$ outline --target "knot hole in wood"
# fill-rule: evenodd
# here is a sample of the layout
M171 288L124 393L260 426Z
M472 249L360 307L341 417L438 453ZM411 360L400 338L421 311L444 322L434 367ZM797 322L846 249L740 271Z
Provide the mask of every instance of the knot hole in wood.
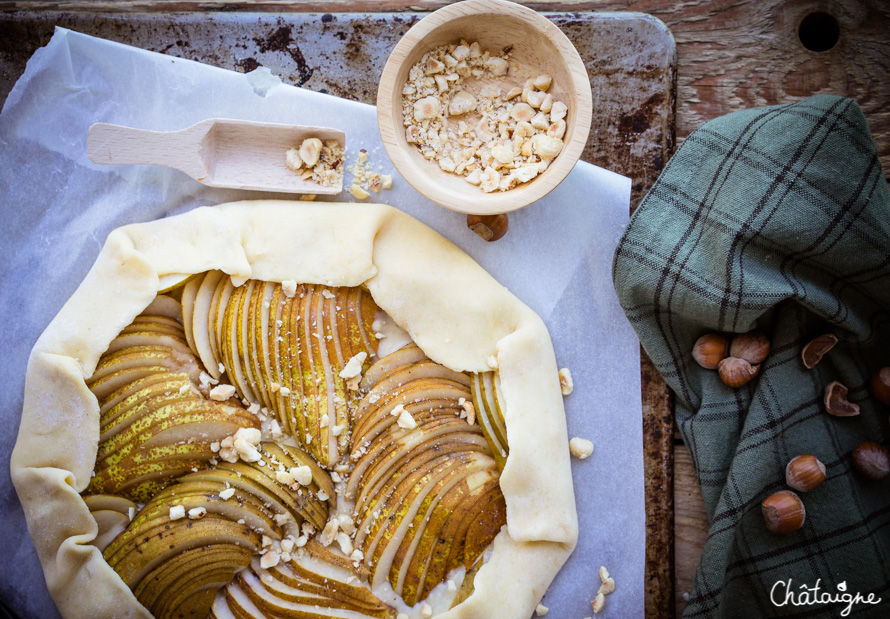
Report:
M828 13L821 11L808 14L801 22L798 29L798 35L802 44L806 49L816 52L823 52L832 49L837 43L840 37L840 30L838 20Z

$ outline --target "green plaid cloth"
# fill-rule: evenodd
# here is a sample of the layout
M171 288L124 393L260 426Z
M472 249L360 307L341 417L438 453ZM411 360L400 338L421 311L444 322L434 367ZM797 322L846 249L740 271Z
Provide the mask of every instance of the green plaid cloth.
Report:
M676 421L693 458L710 519L710 530L684 617L890 617L890 477L871 482L852 470L850 452L860 441L873 440L889 446L888 410L869 395L868 380L876 368L890 364L890 194L863 114L855 101L831 96L817 96L793 104L742 111L709 122L688 137L636 211L615 253L613 276L619 299L649 356L675 394ZM726 388L715 371L702 370L690 356L695 340L706 332L742 333L756 327L766 332L773 348L757 379L740 389ZM810 493L800 493L808 513L803 529L783 537L765 530L760 504L770 494L783 488L786 462L801 453L813 453L827 466L827 481ZM827 415L822 404L824 387L835 379L850 387L849 399L861 406L861 416L842 418ZM841 342L811 371L800 362L801 348L812 338L831 331Z

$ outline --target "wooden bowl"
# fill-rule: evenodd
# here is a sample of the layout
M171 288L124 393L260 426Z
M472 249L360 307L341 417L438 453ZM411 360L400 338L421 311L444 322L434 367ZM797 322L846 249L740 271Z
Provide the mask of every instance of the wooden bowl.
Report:
M505 0L468 0L447 6L432 13L413 26L398 43L386 63L380 81L377 100L378 125L385 149L400 175L421 194L437 204L462 213L484 215L510 212L532 203L549 193L566 177L579 159L588 137L592 110L591 88L585 67L577 51L565 35L546 18L533 10ZM532 180L505 191L486 193L457 174L442 171L436 162L426 160L415 145L407 142L403 120L402 91L410 70L426 52L443 45L456 43L462 39L469 43L478 42L483 49L498 51L512 45L511 59L518 67L509 71L506 83L521 87L526 80L545 73L553 77L549 93L568 105L563 148L547 169Z

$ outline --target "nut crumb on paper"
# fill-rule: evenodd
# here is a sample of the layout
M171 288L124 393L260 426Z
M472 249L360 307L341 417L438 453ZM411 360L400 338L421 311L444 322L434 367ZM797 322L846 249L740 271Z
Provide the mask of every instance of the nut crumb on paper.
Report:
M391 174L380 174L380 165L376 172L366 149L360 149L354 163L348 169L352 176L352 182L349 190L352 195L358 199L363 200L371 197L372 193L378 193L383 189L391 189L393 181Z
M594 450L594 445L590 440L579 437L574 437L569 442L569 448L571 455L579 459L585 459L591 456Z
M573 392L573 381L571 373L568 368L561 368L558 373L559 381L562 395L567 396Z
M550 609L542 604L538 604L535 610L535 615L539 617L546 616Z
M411 68L402 92L403 120L407 142L416 146L427 160L437 163L443 171L457 174L484 192L505 191L532 180L545 171L561 151L566 130L567 105L555 99L551 92L552 78L548 75L538 75L522 81L517 74L521 71L511 57L511 45L498 52L482 49L478 42L461 41L456 44L440 46L429 51Z

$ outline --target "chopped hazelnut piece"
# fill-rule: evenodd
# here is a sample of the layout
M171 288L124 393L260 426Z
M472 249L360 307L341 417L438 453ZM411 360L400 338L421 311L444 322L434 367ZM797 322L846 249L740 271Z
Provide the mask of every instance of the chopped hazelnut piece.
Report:
M558 376L562 395L567 396L573 392L573 380L569 368L563 368L558 371Z
M592 442L586 439L578 437L574 437L569 442L569 447L571 455L579 459L585 459L591 456L594 450L594 446Z

